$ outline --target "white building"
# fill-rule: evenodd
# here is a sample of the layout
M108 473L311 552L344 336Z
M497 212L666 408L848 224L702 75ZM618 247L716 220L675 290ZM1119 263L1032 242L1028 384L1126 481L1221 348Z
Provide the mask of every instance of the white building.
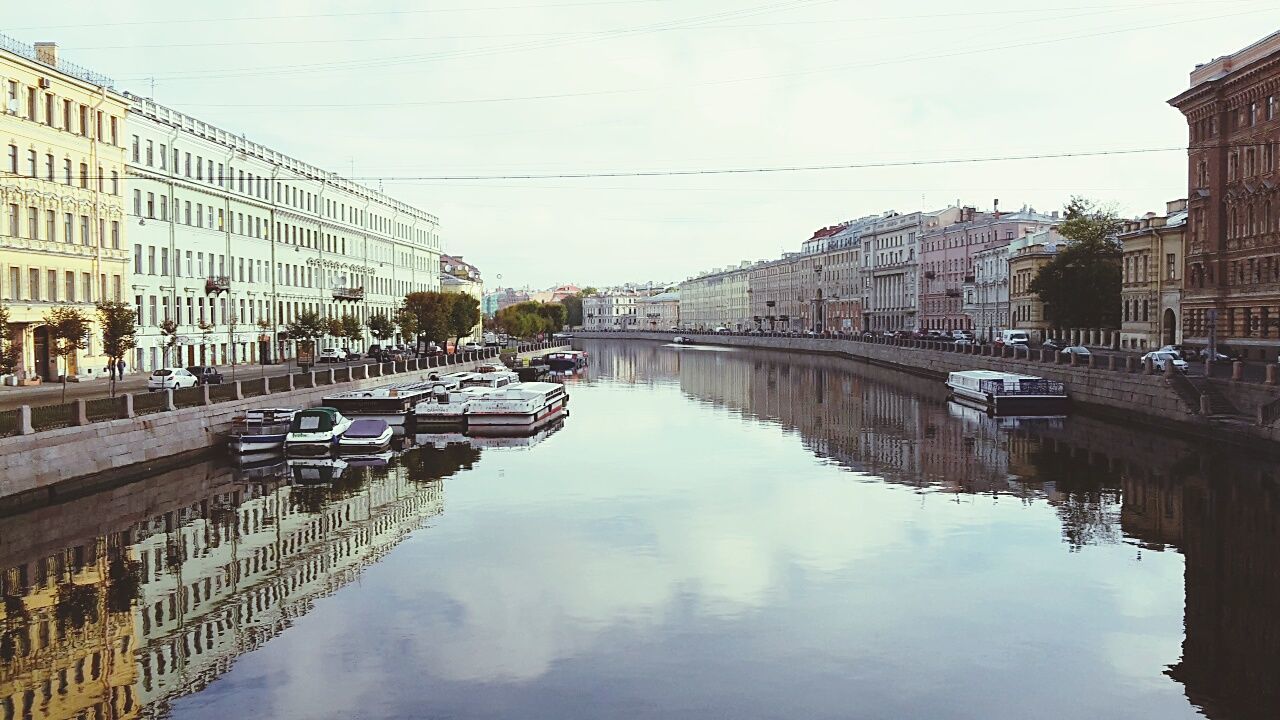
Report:
M999 337L1001 331L1009 328L1009 267L1010 245L1001 245L977 252L973 256L973 282L964 284L965 312L970 318L972 328L978 338L989 340Z
M916 330L917 326L919 287L919 236L927 231L957 222L961 208L949 207L942 210L904 214L888 213L861 234L861 250L863 289L863 330Z
M750 309L749 276L755 264L744 260L739 266L728 269L717 269L710 272L687 280L680 284L680 313L683 326L695 329L711 330L721 326L732 330L742 330L753 326Z
M129 241L132 246L130 292L139 314L138 346L133 367L147 370L166 364L249 362L293 352L281 336L285 324L307 309L332 318L351 313L363 323L374 313L392 314L409 291L439 290L440 223L431 214L221 129L142 98L131 97L127 145ZM161 325L169 317L178 323L176 357L169 357Z
M638 325L637 302L640 297L633 293L605 293L583 298L583 323L585 330L616 331L636 329Z

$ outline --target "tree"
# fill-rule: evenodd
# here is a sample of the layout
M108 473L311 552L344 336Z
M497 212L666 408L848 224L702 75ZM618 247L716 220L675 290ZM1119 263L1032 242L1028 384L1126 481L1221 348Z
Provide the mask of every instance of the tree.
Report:
M66 376L69 371L69 360L77 351L86 349L91 330L90 321L78 308L65 306L51 308L44 316L44 321L48 328L52 344L51 353L63 360L62 387L62 402L66 400Z
M340 339L344 337L343 325L339 318L333 317L325 320L325 334L336 339Z
M9 308L0 301L0 375L5 375L13 373L19 364L20 354L18 346L12 339L9 328Z
M211 353L207 349L210 344L210 340L212 332L215 326L201 317L196 327L201 331L201 362L207 364L215 364L206 356Z
M481 316L479 302L474 296L463 293L453 295L450 311L449 320L450 331L455 338L455 348L459 345L462 337L470 335L480 322Z
M103 350L108 359L111 381L111 397L115 396L117 375L115 368L128 352L137 346L136 335L136 311L129 305L116 301L100 301L96 306L103 337Z
M357 317L351 314L344 314L339 324L341 333L340 335L346 342L348 350L352 345L360 342L363 338L363 326Z
M173 364L171 353L178 343L179 338L178 331L178 324L172 319L166 318L159 327L161 334L164 339L163 349L165 366Z
M569 326L579 326L583 325L583 295L581 292L573 296L566 298L561 301L566 310L566 321Z
M563 327L567 313L565 307L558 303L541 303L527 300L504 308L495 315L495 323L509 334L518 337L529 337L541 333L558 331Z
M413 342L416 346L418 334L418 323L416 313L407 307L404 307L396 311L395 319L395 323L400 329L403 339L407 342Z
M1052 260L1040 269L1028 288L1044 303L1046 319L1056 328L1093 328L1118 326L1120 311L1121 273L1120 264L1122 249L1114 237L1123 224L1111 208L1103 207L1086 198L1073 196L1065 208L1065 218L1058 231L1070 242Z
M375 313L370 316L367 325L370 332L371 336L383 344L395 335L395 324L384 313Z
M237 360L237 346L238 344L236 339L239 319L235 312L230 312L226 318L226 323L228 327L228 346L230 350L230 364L233 383L235 380L235 376Z
M403 309L412 313L416 320L416 328L415 339L423 337L444 345L449 334L449 318L453 295L438 292L420 291L406 295Z
M328 323L316 311L306 310L299 313L293 321L286 324L286 330L289 339L299 343L299 347L308 343L313 344L316 338L323 336L328 329Z

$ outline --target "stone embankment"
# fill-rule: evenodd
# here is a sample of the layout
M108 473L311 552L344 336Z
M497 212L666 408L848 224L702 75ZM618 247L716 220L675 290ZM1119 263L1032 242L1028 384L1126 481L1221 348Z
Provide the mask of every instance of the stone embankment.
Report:
M219 401L210 397L210 386L202 386L203 403L192 407L175 407L172 391L166 391L167 398L140 394L138 400L166 399L163 411L135 415L133 396L122 398L123 416L93 423L85 413L83 400L71 405L74 417L71 426L32 432L30 407L21 409L18 434L0 438L0 498L41 490L58 483L112 471L141 473L221 443L235 418L254 408L271 407L303 408L318 405L324 397L338 393L425 380L432 374L471 370L480 365L495 362L496 352L483 352L466 361L443 364L426 360L356 366L350 369L351 381L335 382L332 369L319 370L282 377L239 381L226 388L226 399ZM563 342L521 346L518 357L530 357L564 346Z
M1130 358L1095 355L1085 360L1035 348L1021 357L1011 357L1012 349L1002 350L991 346L960 346L935 341L879 338L870 340L700 333L686 334L699 343L786 351L833 354L939 380L954 371L982 369L1039 376L1065 383L1073 404L1088 412L1184 434L1203 436L1256 448L1274 443L1272 450L1280 450L1280 425L1275 418L1280 389L1273 385L1189 378L1181 373L1161 373ZM672 340L672 333L631 332L581 333L580 338ZM1227 397L1241 412L1228 417L1212 410L1212 397Z

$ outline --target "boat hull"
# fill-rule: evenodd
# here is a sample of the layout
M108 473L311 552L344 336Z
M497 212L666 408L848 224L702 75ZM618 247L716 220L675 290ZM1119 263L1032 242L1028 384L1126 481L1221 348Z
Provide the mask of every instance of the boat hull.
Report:
M553 419L556 415L564 410L567 403L567 397L561 397L539 408L524 412L516 411L510 412L468 413L467 418L468 426L474 428L528 428Z
M228 441L228 447L231 452L238 454L246 454L270 452L278 452L284 448L286 434L273 434L269 435L253 435L233 436Z
M1056 415L1066 413L1069 403L1067 396L1057 395L993 395L947 383L954 400L995 414L1006 415Z

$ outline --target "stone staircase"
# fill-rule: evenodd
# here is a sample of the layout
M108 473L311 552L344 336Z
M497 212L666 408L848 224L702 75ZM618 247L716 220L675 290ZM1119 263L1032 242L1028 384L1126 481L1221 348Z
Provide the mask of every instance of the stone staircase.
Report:
M1172 386L1182 400L1192 411L1207 417L1210 421L1221 424L1254 423L1254 418L1237 407L1211 382L1203 376L1191 376L1178 374L1169 379ZM1204 412L1204 401L1207 401L1208 414Z

